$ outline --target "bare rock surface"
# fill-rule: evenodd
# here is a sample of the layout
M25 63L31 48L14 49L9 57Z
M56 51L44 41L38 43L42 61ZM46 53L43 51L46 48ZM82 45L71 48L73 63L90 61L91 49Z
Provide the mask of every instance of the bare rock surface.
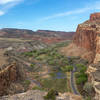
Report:
M47 93L43 91L37 90L32 90L28 91L24 93L16 94L12 96L8 95L10 96L5 96L1 98L0 99L1 100L44 100L44 97ZM79 96L69 93L63 93L65 94L61 94L55 98L57 99L55 100L81 100L83 99Z
M29 91L28 91L24 93L18 94L11 96L5 96L0 99L1 100L44 100L43 97L44 94L45 96L45 92L36 90L35 91L31 90Z

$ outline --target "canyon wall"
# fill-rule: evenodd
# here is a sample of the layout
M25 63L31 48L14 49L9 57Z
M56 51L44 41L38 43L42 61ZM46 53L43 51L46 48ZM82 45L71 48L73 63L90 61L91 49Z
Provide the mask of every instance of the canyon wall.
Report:
M95 98L95 100L100 100L100 13L95 13L90 15L90 19L87 21L79 25L78 26L76 33L74 37L73 42L77 47L85 48L87 51L92 53L92 56L90 55L87 56L91 56L91 59L88 59L94 64L91 64L88 68L87 72L89 76L89 81L92 83L96 93Z
M92 52L92 56L91 60L94 61L94 58L96 63L99 59L100 58L99 53L100 55L100 48L99 50L100 46L100 13L94 13L96 14L91 14L90 19L87 21L79 25L78 26L76 33L74 37L73 42L75 44L79 47L84 48L88 51L91 51Z

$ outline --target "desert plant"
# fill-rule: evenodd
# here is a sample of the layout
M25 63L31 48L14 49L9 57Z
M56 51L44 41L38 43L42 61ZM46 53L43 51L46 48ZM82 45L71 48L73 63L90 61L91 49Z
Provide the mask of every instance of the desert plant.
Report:
M56 91L53 89L52 89L46 94L48 95L44 96L44 99L47 100L56 100Z
M91 83L87 82L87 84L86 82L83 88L89 95L92 93L93 89L93 87Z

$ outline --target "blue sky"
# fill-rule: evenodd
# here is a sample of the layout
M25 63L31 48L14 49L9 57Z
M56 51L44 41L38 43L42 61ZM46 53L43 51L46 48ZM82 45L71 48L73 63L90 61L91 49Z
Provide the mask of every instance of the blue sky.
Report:
M98 12L100 11L100 0L0 0L0 28L15 28L26 29L39 30L37 29L48 30L65 31L75 31L77 27L77 25L85 21L86 20L88 20L91 13Z

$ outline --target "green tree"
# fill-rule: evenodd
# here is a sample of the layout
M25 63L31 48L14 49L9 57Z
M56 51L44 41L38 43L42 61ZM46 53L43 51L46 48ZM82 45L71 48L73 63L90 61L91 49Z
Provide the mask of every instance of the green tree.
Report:
M87 77L80 77L78 78L77 78L76 82L78 85L82 85L87 81Z
M68 72L73 70L73 66L72 66L68 65L70 66L61 67L61 70L65 72Z
M68 71L68 72L73 70L73 66L66 66L66 71Z

